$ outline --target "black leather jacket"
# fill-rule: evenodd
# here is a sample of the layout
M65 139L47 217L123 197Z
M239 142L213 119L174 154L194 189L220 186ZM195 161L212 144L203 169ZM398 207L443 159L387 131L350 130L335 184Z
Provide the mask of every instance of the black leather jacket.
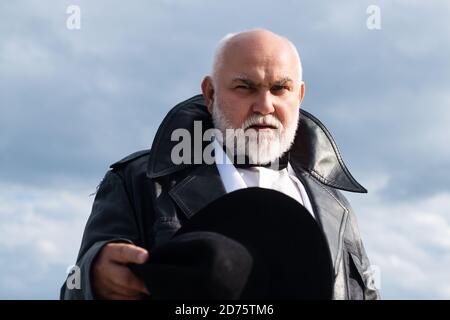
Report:
M212 127L212 122L201 95L197 95L175 106L164 119L157 132L151 149L134 153L112 165L99 186L93 205L91 214L86 225L76 265L81 269L81 289L68 289L64 283L61 292L61 299L94 299L90 278L91 266L97 254L106 243L114 241L126 241L148 249L151 253L151 248L166 241L191 217L199 210L213 200L226 193L216 166L204 164L190 165L174 165L170 158L172 147L179 142L171 141L171 134L174 129L185 128L192 132L194 120L202 121L204 129ZM328 241L334 266L335 276L334 299L378 299L380 294L373 288L373 282L369 270L369 261L363 246L354 214L348 202L340 190L363 193L368 192L352 176L346 167L332 137L323 124L310 114L302 110L300 118L299 129L291 150L290 163L299 178L305 186L318 222L322 228Z

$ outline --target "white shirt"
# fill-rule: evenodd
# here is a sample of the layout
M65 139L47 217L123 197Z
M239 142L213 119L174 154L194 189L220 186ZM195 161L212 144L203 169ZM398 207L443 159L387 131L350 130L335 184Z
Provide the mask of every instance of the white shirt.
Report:
M309 199L305 189L302 183L296 176L290 164L284 169L278 171L263 167L240 168L236 168L223 150L219 143L214 140L215 162L227 193L240 189L250 187L258 187L272 189L284 193L297 201L305 207L311 214L314 218L314 213Z

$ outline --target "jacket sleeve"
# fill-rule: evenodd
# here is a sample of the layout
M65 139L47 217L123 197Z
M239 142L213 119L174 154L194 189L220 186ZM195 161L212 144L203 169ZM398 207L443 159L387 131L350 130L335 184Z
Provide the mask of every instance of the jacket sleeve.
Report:
M139 234L134 211L131 205L121 177L115 171L108 171L100 184L94 200L90 216L85 227L81 245L76 264L79 269L80 281L80 288L70 288L74 286L67 286L67 281L63 284L60 294L60 299L94 299L95 296L92 289L91 280L91 267L101 249L108 243L113 242L126 242L138 244Z
M360 244L361 248L361 260L363 273L362 275L364 283L364 300L377 300L381 299L379 291L376 287L375 278L381 276L376 273L380 271L370 264L369 260L363 245L362 240Z
M371 265L362 240L356 218L350 205L348 224L349 234L344 241L347 242L345 246L345 250L347 262L348 288L349 299L377 300L381 298L375 282L376 277L379 277L378 270L375 266ZM349 242L348 239L352 239Z

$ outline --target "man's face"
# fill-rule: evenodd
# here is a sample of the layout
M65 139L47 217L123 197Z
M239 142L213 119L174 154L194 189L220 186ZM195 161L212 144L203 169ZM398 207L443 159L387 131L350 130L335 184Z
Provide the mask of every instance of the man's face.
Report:
M215 124L218 129L231 128L254 129L257 133L261 142L267 144L260 157L263 162L272 161L289 148L295 136L299 113L299 107L302 97L303 84L300 79L298 61L290 46L279 41L262 41L258 38L258 41L247 41L242 44L235 44L230 49L225 51L221 66L213 79L214 95L211 108Z
M300 85L296 66L287 55L279 54L261 58L258 54L249 54L249 55L227 60L221 69L215 83L215 96L219 105L224 107L222 111L226 116L233 128L239 128L251 116L255 114L266 115L273 115L279 119L283 127L287 127L298 112L300 103L299 90ZM271 129L259 126L256 130L262 131Z

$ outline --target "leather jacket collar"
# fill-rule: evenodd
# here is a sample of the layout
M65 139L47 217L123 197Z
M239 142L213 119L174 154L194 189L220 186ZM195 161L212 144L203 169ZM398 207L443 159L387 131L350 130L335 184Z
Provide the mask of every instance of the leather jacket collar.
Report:
M299 120L299 128L293 145L290 151L290 162L293 167L309 173L325 185L342 190L361 193L367 193L366 189L354 179L346 166L335 142L330 133L320 121L309 113L301 109ZM162 122L157 132L151 150L147 170L147 177L156 178L171 174L197 164L186 164L176 165L171 160L171 153L173 148L180 141L172 141L171 137L173 130L182 128L187 129L193 138L194 134L194 121L202 121L202 130L204 131L213 127L211 117L204 102L202 95L197 95L178 104L170 111ZM191 163L195 163L193 158Z

